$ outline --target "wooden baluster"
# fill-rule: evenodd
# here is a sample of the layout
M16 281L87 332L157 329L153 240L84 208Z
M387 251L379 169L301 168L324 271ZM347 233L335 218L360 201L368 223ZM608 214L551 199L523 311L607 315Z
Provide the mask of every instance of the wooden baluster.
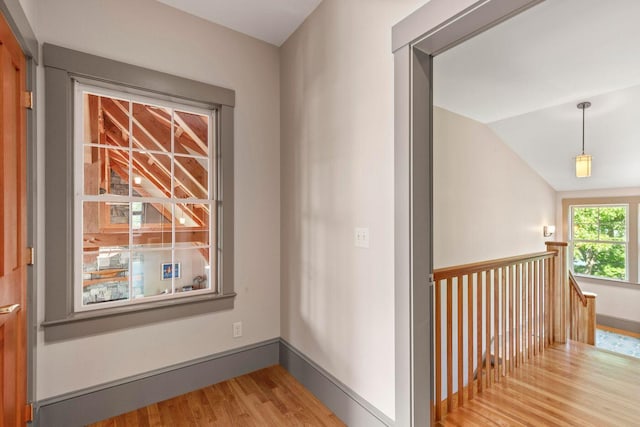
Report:
M522 354L521 349L522 338L521 331L521 295L522 273L522 263L518 264L516 287L516 291L515 295L516 301L516 360L516 366L520 366Z
M575 330L574 335L574 340L575 340L579 341L580 339L579 331L580 321L580 316L579 318L580 312L581 302L576 293L574 291L575 318L574 326Z
M485 276L485 272L479 272L477 276L476 286L477 310L476 317L477 315L477 375L478 393L481 393L483 389L483 385L482 381L483 377L483 363L482 359L483 349L483 320L482 322L483 293L484 283L486 279Z
M502 376L506 376L506 354L507 356L506 347L507 342L506 337L506 297L507 267L503 267L501 270L502 272L501 279L501 345L502 343L501 351L502 367L501 372Z
M531 359L533 356L533 335L534 331L533 324L533 304L532 299L533 295L534 269L534 262L529 262L528 274L527 283L528 283L527 290L527 297L528 319L527 317L528 328L527 326L528 332L527 338L528 346L528 359Z
M573 340L575 338L574 335L573 324L574 326L574 309L575 305L574 298L574 292L572 288L569 293L569 339Z
M542 312L543 309L542 304L541 289L542 291L542 284L544 280L544 270L546 270L544 267L547 261L546 259L537 261L538 267L537 296L536 294L537 306L538 310L537 311L536 325L537 335L537 347L538 353L542 353L542 332L541 328Z
M542 330L542 338L541 351L547 346L547 314L549 314L547 308L547 286L549 285L549 281L551 268L551 261L545 260L546 263L544 271L544 280L543 285L541 291L540 299L542 310L542 324L539 326Z
M551 311L550 300L550 284L553 272L552 262L548 261L549 268L549 272L546 276L545 285L545 291L544 295L545 301L545 325L544 329L545 339L545 347L549 347L551 343L550 324L550 315Z
M574 291L570 290L569 295L569 317L568 321L569 325L569 330L568 334L569 334L568 338L573 340L573 331L572 327L573 323L573 309L574 305L573 298L573 292Z
M435 343L436 347L435 362L435 418L438 422L441 418L442 392L442 351L443 347L441 330L442 324L442 318L441 305L442 307L441 293L442 281L438 280L435 284Z
M464 358L463 360L464 351L463 328L463 276L458 276L457 281L457 330L457 337L458 355L457 359L458 393L457 406L460 407L463 405L463 385L464 375L463 366Z
M577 329L577 322L578 300L577 296L575 292L571 292L572 302L571 307L572 305L572 320L570 325L571 329L571 334L570 339L577 340L578 338L576 333Z
M473 371L474 363L473 340L474 331L473 324L473 281L474 274L467 275L467 293L468 297L467 324L467 361L468 365L467 374L467 382L468 398L470 401L473 397ZM479 337L482 331L478 331Z
M586 315L587 320L586 333L586 338L585 342L591 345L595 345L596 314L596 294L587 292L583 292L587 300Z
M551 285L552 281L556 279L556 266L557 258L552 258L549 264L551 264L551 269L547 278L547 283L544 288L545 290L544 299L547 310L545 314L545 331L547 332L545 336L545 347L549 347L553 341L553 305L552 307L553 302L551 296Z
M447 282L447 371L447 412L452 411L452 401L453 379L452 352L452 328L453 318L452 320L453 312L453 286L452 279L448 277Z
M543 273L541 287L537 290L541 293L538 297L540 309L540 315L538 319L540 323L540 350L541 354L544 350L544 342L545 338L544 321L545 312L544 305L544 288L546 285L547 280L549 276L549 260L548 258L544 260L544 269Z
M533 355L536 356L538 355L538 297L538 287L540 280L540 261L536 261L535 272L533 283L532 302L533 300L533 315L530 320L533 322Z
M549 282L549 336L550 334L549 341L551 345L555 342L554 334L555 310L556 310L555 305L556 303L554 298L553 287L554 280L556 280L556 259L552 257L550 261L551 267Z
M580 312L578 308L578 297L574 291L573 294L573 306L572 310L573 312L571 316L573 331L571 331L571 335L572 339L578 341L578 313Z
M514 264L510 269L511 275L511 279L509 285L509 302L510 324L510 337L511 341L510 348L510 366L512 371L516 369L517 364L516 357L516 348L515 307L515 285L517 268Z
M589 326L588 322L589 318L588 313L588 300L585 299L585 303L580 310L580 342L587 343L587 337L589 330Z
M498 298L500 294L499 285L499 279L498 273L501 269L495 269L493 272L493 341L493 349L494 353L493 360L493 383L500 381L500 329L498 326L500 319L500 303Z
M580 306L581 302L579 300L578 296L577 296L574 291L574 303L575 309L574 307L575 312L574 317L575 317L574 328L574 338L572 339L579 341L580 337L579 336L579 318Z
M517 266L513 265L511 268L511 277L509 291L510 300L509 298L510 307L511 321L510 325L511 331L510 335L511 339L511 352L510 352L512 363L511 362L512 371L516 369L517 365L516 354L516 318L515 289L515 285L517 278Z
M486 337L485 341L486 345L485 361L486 373L486 385L488 389L491 384L491 335L491 298L492 294L491 279L491 272L487 271L485 275L485 289L486 319L485 317L486 327Z

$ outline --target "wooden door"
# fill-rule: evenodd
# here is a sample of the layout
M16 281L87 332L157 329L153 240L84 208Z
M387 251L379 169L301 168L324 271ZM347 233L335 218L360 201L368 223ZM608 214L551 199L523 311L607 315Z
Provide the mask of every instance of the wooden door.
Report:
M4 17L0 14L0 196L0 394L0 427L24 426L26 415L26 265L27 261L26 240L26 121L25 98L26 60Z

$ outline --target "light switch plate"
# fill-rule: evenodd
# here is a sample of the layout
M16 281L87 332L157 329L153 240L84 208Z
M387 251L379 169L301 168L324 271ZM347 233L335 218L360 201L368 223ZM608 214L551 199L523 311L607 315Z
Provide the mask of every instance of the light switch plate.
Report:
M355 242L354 243L356 247L363 248L369 248L370 242L369 228L358 227L354 229Z
M233 338L238 338L242 336L242 322L237 322L233 323Z

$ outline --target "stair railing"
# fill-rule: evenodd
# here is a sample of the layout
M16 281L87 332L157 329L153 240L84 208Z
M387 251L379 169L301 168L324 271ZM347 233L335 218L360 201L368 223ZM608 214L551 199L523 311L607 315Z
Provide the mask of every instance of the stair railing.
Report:
M436 422L454 408L463 406L465 400L472 400L475 392L480 393L486 388L500 382L502 377L509 375L523 363L543 352L553 341L553 308L555 288L557 249L542 252L434 270L435 346L435 379L434 414Z
M592 345L595 345L596 315L596 294L582 291L573 274L569 272L570 293L569 304L569 339Z

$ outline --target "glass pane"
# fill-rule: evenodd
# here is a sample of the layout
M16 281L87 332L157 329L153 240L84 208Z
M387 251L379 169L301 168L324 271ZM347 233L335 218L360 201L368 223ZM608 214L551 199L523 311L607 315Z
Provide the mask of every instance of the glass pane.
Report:
M174 119L175 133L175 153L205 156L208 156L209 117L205 115L175 111Z
M101 202L83 202L83 246L85 250L90 249L95 249L101 247L117 247L121 249L129 247L129 203Z
M626 208L622 206L616 206L614 207L603 207L599 208L599 224L600 240L617 241L626 241Z
M594 207L574 208L573 213L573 236L575 240L625 241L626 241L626 214L627 210L625 206L607 206L605 207Z
M209 260L209 248L199 248L201 249L175 250L175 262L178 264L181 271L179 276L175 280L175 286L176 292L184 292L202 289L209 289L211 276Z
M174 196L178 198L183 198L208 199L208 160L196 158L179 156L175 156L175 189Z
M97 144L128 148L129 146L129 110L130 102L118 99L84 93L84 125L83 140L85 144Z
M598 208L587 207L581 208L573 207L573 238L579 240L598 240Z
M598 240L598 223L584 223L574 222L573 227L573 238L576 240Z
M171 109L135 103L133 105L133 137L134 135L133 148L165 152L171 152Z
M176 246L186 247L199 246L204 246L209 245L209 215L211 207L209 204L176 204L176 231L175 236L176 242Z
M114 248L106 247L101 247L83 251L83 305L99 303L120 300L125 300L129 298L129 253L125 251L119 251Z
M170 248L172 244L172 205L159 203L145 202L132 202L131 207L131 226L133 230L133 245L138 247L155 248Z
M138 298L172 294L172 276L171 261L172 255L170 250L164 251L155 251L133 252L132 259L132 286L133 298Z
M132 174L133 196L142 197L169 198L171 195L170 191L171 187L171 157L168 155L135 151L131 152L133 157Z
M101 147L91 146L84 146L84 195L91 195L110 194L128 196L129 192L128 178L129 174L129 152L125 150L109 149Z
M573 261L573 270L575 273L606 278L626 280L626 245L618 244L577 242L574 246Z

